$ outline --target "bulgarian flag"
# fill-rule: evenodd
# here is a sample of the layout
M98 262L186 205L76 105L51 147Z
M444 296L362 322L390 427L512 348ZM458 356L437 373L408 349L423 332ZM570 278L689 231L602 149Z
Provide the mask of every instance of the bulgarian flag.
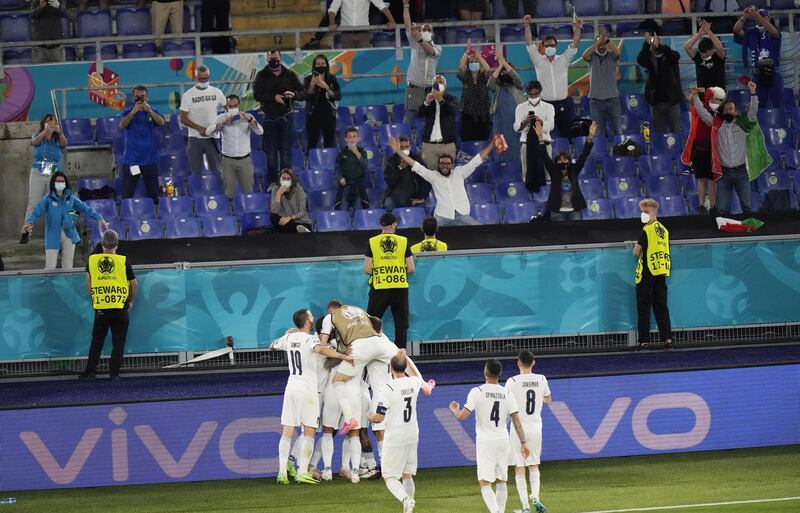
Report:
M742 221L721 217L717 217L716 220L719 230L734 233L751 233L756 231L765 224L761 221L754 218L748 218Z

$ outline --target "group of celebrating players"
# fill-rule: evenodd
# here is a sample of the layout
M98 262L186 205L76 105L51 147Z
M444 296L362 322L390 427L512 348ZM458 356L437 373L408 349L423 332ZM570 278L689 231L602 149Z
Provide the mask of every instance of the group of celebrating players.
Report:
M286 351L290 375L284 393L281 421L283 430L279 445L278 484L288 484L291 477L300 483L314 484L332 480L333 436L337 431L344 436L340 475L357 484L362 476L376 478L381 475L393 496L402 503L404 513L414 511L419 429L417 421L417 397L421 389L428 396L436 385L433 380L426 382L412 360L382 333L382 321L359 308L333 300L328 304L327 315L316 321L308 309L297 310L292 318L295 326L271 344L270 349ZM544 513L545 508L539 499L539 468L542 434L541 408L552 399L546 377L532 373L534 355L524 350L516 361L521 373L507 380L505 387L498 384L503 368L498 360L489 360L484 369L485 384L471 389L463 409L453 400L449 409L460 421L475 413L477 473L482 497L490 513L504 513L506 505L508 465L516 467L516 484L524 513L530 513L532 505L538 513ZM381 465L379 474L366 429L369 422L374 433ZM322 436L315 450L315 438L321 420ZM298 427L303 433L291 447ZM317 470L320 458L323 463L322 473ZM530 489L529 495L526 469L529 473ZM509 436L509 420L514 428Z

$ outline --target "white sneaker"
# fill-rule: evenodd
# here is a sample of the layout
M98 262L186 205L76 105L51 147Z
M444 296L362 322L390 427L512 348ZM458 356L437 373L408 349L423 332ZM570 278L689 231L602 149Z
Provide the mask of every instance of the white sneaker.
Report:
M355 484L359 483L360 479L360 478L357 472L351 472L350 477L350 479L351 483Z
M415 505L415 501L411 497L407 497L403 502L403 513L412 513L414 509Z
M327 469L324 469L321 475L321 480L326 481L332 481L333 476L332 475L332 470L329 468L325 468Z
M306 227L302 225L297 225L296 230L299 233L310 233L311 231Z

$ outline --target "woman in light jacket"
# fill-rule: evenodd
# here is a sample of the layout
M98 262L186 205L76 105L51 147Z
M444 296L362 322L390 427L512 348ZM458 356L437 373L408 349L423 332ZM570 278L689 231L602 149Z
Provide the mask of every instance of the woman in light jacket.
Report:
M29 178L29 192L26 219L47 193L53 173L61 170L62 150L67 146L68 142L61 130L53 114L48 113L41 118L39 131L33 134L31 142L33 157Z
M270 207L272 225L279 233L311 233L312 222L308 214L307 205L307 196L296 176L291 169L286 168L281 171L278 184L274 184L269 188L272 195Z

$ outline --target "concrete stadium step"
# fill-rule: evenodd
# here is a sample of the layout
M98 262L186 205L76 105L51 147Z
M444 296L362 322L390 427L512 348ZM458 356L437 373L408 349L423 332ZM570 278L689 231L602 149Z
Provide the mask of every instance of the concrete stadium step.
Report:
M231 3L231 15L257 15L268 14L273 15L278 14L322 12L324 8L325 2L318 0L238 0Z
M232 30L256 30L265 28L276 29L296 27L317 27L322 14L319 8L302 14L271 15L267 14L232 15ZM284 33L247 37L239 37L237 40L239 52L262 52L269 48L286 49L295 49L295 43L294 32L288 31ZM301 46L311 39L312 33L301 34Z

